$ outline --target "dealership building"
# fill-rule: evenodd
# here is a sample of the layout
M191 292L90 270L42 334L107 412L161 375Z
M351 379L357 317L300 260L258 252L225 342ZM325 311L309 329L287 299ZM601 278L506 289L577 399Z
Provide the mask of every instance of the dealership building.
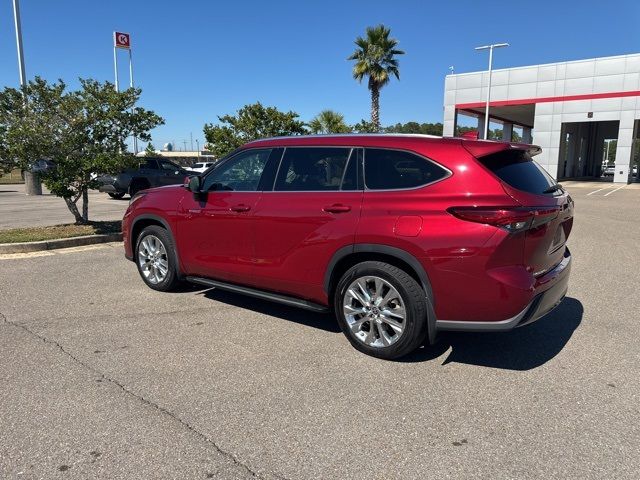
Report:
M638 180L638 170L635 162L638 156L640 112L640 53L617 56L496 70L492 70L489 113L491 130L501 129L502 139L511 141L514 129L524 142L539 145L543 151L535 158L553 177L559 179L611 179L615 182L626 183ZM444 136L455 136L458 125L477 121L478 131L483 133L487 95L488 71L447 75L445 82L444 107Z

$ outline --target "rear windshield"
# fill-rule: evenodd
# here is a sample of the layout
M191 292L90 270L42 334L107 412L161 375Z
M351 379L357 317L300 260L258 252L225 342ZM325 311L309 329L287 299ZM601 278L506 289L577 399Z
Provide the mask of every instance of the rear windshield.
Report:
M200 168L204 166L202 163L197 163L193 165L193 168Z
M544 194L553 195L557 191L547 191L557 183L537 162L532 160L531 156L527 152L520 150L506 150L478 158L481 163L503 181L512 187L522 191L534 194Z

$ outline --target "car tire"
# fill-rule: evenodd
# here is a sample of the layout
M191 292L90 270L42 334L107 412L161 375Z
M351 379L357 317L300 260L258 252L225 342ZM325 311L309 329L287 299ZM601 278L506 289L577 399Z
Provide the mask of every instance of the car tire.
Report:
M125 193L118 193L108 192L108 195L112 198L118 200L122 199L125 195Z
M341 277L336 287L334 298L334 310L339 324L343 332L353 346L360 351L372 356L385 359L397 359L410 353L421 345L427 335L427 300L425 292L417 281L403 270L387 263L367 260L352 267Z
M136 248L134 252L134 259L139 272L143 280L150 288L160 291L172 291L179 285L177 257L171 237L165 228L155 225L151 225L143 229L136 241Z

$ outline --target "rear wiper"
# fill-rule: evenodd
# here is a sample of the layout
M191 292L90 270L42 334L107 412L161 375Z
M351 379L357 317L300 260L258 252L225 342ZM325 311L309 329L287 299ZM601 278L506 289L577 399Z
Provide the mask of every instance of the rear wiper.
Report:
M558 190L563 190L561 184L559 184L559 183L549 187L542 192L543 194L552 193Z

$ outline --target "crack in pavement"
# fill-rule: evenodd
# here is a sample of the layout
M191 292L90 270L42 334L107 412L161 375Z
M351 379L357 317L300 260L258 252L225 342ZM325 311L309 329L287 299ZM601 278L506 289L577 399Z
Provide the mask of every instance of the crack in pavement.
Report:
M169 410L137 393L130 390L123 384L116 380L107 376L103 373L90 365L84 362L65 349L60 343L43 336L31 330L25 325L8 320L6 316L0 312L0 318L3 322L16 328L22 329L30 335L48 344L55 346L61 352L83 368L99 376L103 379L117 387L127 394L173 419L210 445L220 454L229 459L237 466L243 469L253 477L259 479L264 478L254 471L248 466L240 461L236 456L220 447L210 438L193 426ZM271 474L278 478L285 480L285 478L274 472Z

